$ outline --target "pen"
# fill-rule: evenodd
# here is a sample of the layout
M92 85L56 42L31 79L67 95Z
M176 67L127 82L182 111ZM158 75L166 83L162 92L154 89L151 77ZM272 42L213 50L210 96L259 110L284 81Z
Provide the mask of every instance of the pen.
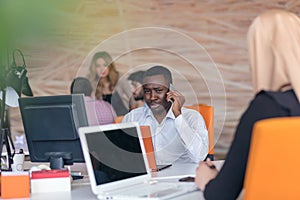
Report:
M207 158L207 160L209 163L210 164L206 163L210 169L216 169L216 166L212 163L210 158Z

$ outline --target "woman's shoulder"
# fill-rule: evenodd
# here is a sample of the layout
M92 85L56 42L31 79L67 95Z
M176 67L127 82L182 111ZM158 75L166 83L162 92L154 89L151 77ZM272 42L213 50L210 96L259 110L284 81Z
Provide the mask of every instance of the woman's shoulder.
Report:
M280 97L287 97L285 98L294 97L292 98L296 97L296 95L294 91L295 90L290 89L292 90L280 91L272 91L262 90L255 95L258 96L265 96Z
M299 115L300 113L300 105L297 98L292 90L287 91L283 92L261 91L256 94L255 98L252 100L245 113L257 116L264 117L276 116L280 116Z
M253 100L255 103L255 101L257 102L272 103L277 104L283 107L288 108L294 107L298 107L300 106L296 95L293 90L288 90L283 92L277 91L265 91L263 90L258 93L257 94Z

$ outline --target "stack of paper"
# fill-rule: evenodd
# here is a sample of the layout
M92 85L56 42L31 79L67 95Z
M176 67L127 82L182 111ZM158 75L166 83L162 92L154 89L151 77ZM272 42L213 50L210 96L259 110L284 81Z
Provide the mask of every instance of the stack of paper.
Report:
M52 192L72 191L71 190L71 183L70 174L68 170L62 169L64 170L49 170L33 171L31 175L31 193Z

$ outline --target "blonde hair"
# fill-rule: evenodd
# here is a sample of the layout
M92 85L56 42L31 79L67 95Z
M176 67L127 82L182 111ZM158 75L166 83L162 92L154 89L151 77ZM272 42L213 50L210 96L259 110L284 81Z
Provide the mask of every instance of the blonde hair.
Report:
M104 51L99 52L95 53L92 59L89 70L90 72L89 77L88 77L96 90L96 97L97 99L101 99L102 97L102 88L104 87L104 83L107 81L104 79L100 78L96 72L96 61L100 58L102 58L105 62L108 68L108 76L106 77L109 83L109 87L110 91L113 91L118 81L119 77L119 72L117 71L114 63L111 56L106 52Z
M283 10L271 10L262 14L255 19L249 29L248 34L248 44L250 63L251 67L254 91L259 92L260 90L277 91L284 91L290 89L294 89L295 92L300 103L300 81L299 77L300 71L300 18L296 14Z

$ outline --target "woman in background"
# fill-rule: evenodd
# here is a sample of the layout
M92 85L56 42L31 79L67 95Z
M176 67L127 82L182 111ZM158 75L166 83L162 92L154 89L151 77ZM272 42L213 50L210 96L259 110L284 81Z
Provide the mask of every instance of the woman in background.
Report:
M253 127L254 123L260 120L270 118L292 116L300 116L300 81L299 77L300 73L300 20L298 16L292 13L281 10L271 10L262 14L255 19L249 29L248 34L248 47L254 90L256 95L245 112L242 116L236 130L235 136L223 166L219 173L213 166L211 162L200 162L196 172L196 183L199 188L204 191L204 195L206 199L236 199L242 190L247 163Z
M111 102L111 97L114 89L118 81L119 77L119 73L116 69L114 62L113 62L111 57L107 52L103 51L102 52L98 52L94 54L90 67L90 73L89 78L92 84L96 90L96 98L98 99L102 99L106 101Z
M128 108L124 104L121 98L121 94L120 94L115 90L119 79L119 73L116 68L111 56L105 51L101 51L94 54L90 67L90 71L89 78L92 84L96 91L95 95L97 99L102 99L108 102L112 105L118 116L126 114L128 112Z

